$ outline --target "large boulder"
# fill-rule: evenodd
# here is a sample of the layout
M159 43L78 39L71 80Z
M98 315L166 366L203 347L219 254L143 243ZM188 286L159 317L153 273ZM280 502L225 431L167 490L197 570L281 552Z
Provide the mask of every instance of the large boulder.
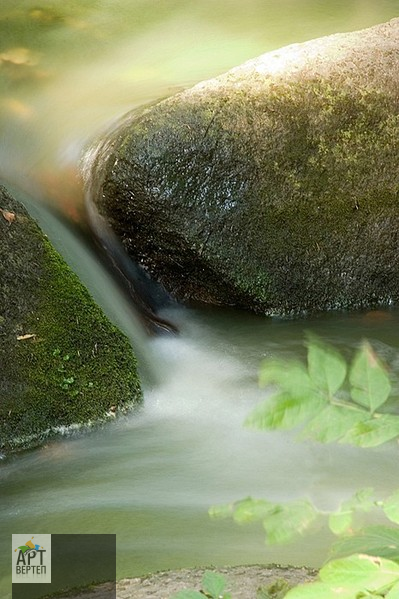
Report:
M399 164L399 18L364 31L334 35L265 54L212 80L207 81L137 113L128 114L111 134L88 153L86 169L91 168L90 198L120 238L130 255L177 298L239 306L266 314L296 314L318 310L352 308L389 304L399 300Z
M0 186L0 449L5 451L34 446L51 435L71 427L96 423L130 406L141 399L141 394L136 361L127 338L111 324L70 269L54 249L22 205L10 196L4 188Z

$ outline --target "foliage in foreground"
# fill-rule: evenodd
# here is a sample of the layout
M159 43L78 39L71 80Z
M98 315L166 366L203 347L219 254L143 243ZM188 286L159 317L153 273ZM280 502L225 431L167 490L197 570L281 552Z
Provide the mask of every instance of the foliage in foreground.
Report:
M332 442L348 443L360 447L374 447L399 437L399 415L387 411L391 390L391 383L387 370L369 343L365 341L355 355L349 366L337 350L313 336L308 343L307 367L295 360L289 364L280 360L270 360L264 363L260 375L260 384L275 386L274 394L256 408L245 421L247 426L264 430L291 429L302 426L301 439L310 439L325 443ZM210 516L222 518L231 517L239 524L261 521L265 530L267 544L288 542L312 528L323 517L328 517L329 530L342 537L332 548L331 554L334 559L321 568L317 581L298 586L284 593L285 599L365 599L370 598L399 599L399 526L372 526L358 529L357 524L358 515L378 508L392 524L399 525L399 489L384 500L374 498L374 489L368 488L359 491L342 503L339 509L330 513L319 511L308 498L285 503L273 503L267 500L248 498L225 505L214 506L209 510ZM226 582L222 576L214 594L203 584L203 591L183 591L173 599L194 599L206 596L212 599L230 599L230 594L223 594Z
M300 585L291 589L286 592L286 588L281 587L283 594L271 592L266 589L258 589L257 599L275 599L282 597L286 599L379 599L399 599L399 566L395 561L363 554L357 554L345 558L334 560L321 568L317 581ZM206 571L203 578L201 591L187 589L174 594L172 599L203 599L207 597L211 599L232 599L231 593L224 593L227 582L224 576L214 572Z
M292 589L285 595L285 599L361 599L372 598L399 599L399 565L394 561L368 555L359 554L328 562L319 572L318 581L298 586Z
M246 424L255 428L272 430L293 428L305 423L300 436L323 442L341 441L364 447L377 446L399 435L399 415L385 413L391 390L391 383L386 369L368 342L363 342L349 366L339 352L313 335L308 341L307 367L298 361L267 360L261 367L260 382L264 385L274 384L275 392L254 410L247 419ZM391 522L399 524L399 491L383 501L373 497L374 489L363 489L344 502L336 512L328 514L317 509L309 499L300 499L287 503L273 503L265 499L248 498L225 505L213 506L209 511L211 516L220 518L231 517L239 524L261 520L266 531L266 543L271 544L288 542L312 528L321 517L329 516L329 527L334 534L343 534L355 531L355 514L364 513L379 507Z
M399 527L376 526L364 528L358 525L357 520L360 515L375 509L381 510L391 523L399 524L399 490L384 500L378 500L373 497L374 489L363 489L354 494L351 498L343 502L338 510L330 513L319 510L307 499L301 499L286 503L273 503L263 499L253 499L249 497L245 499L227 504L211 507L209 513L211 517L220 518L232 517L237 524L244 524L257 521L261 522L266 532L266 545L278 544L293 541L299 536L310 531L323 518L328 517L328 524L331 531L337 535L346 535L333 546L333 555L348 555L348 553L362 552L399 561ZM371 536L366 535L366 531L370 531ZM357 536L360 530L360 536L357 542Z
M399 415L387 412L387 401L391 392L391 383L386 369L369 343L365 341L354 357L349 367L340 352L313 336L308 341L307 369L300 361L268 360L263 364L260 375L260 384L264 386L273 385L276 389L274 393L254 409L245 422L248 427L266 430L283 430L304 426L299 437L325 443L334 442L346 443L362 447L374 447L399 436Z

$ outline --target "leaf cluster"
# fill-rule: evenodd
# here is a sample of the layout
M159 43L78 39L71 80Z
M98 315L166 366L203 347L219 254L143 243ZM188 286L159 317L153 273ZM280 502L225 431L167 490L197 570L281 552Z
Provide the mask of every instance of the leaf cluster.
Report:
M399 527L373 526L362 529L359 533L353 534L354 518L357 513L369 511L374 508L380 508L392 523L399 524L399 489L385 500L376 500L373 496L373 489L366 488L359 491L342 503L339 509L329 515L329 527L336 535L346 535L333 546L332 553L334 559L321 568L317 581L297 586L284 594L285 599L363 599L372 598L399 599ZM285 504L273 504L265 500L247 498L231 504L211 508L210 513L213 517L232 517L239 524L261 520L267 532L266 542L270 544L293 540L296 536L309 528L316 518L326 514L319 511L307 500L299 500ZM174 599L195 599L201 595L179 595Z
M319 515L319 513L310 501L302 499L287 503L273 503L263 499L253 499L249 497L242 500L223 505L214 506L209 509L209 515L214 518L225 518L232 517L235 522L239 524L244 524L252 522L261 521L266 532L266 544L281 544L291 541L308 530Z
M209 515L214 518L231 518L239 524L261 521L266 532L266 544L279 544L291 541L311 529L317 520L328 517L328 524L331 531L336 535L352 535L358 531L355 521L357 515L369 512L373 509L381 509L386 517L395 524L399 524L399 490L395 492L385 500L379 500L374 497L374 489L368 488L357 491L350 499L344 501L336 511L330 513L318 510L309 499L300 499L286 503L273 503L265 499L254 499L250 497L227 504L214 506L209 509ZM381 556L380 550L387 539L387 530L389 534L389 545L385 547L383 556L399 561L399 530L382 526L372 527L374 531L373 546L378 547L378 552L371 550L372 555ZM362 540L359 545L353 540L358 537L348 536L334 546L335 555L347 555L356 551L369 552L370 546ZM382 540L378 540L378 534L382 534Z
M399 599L399 565L394 561L365 554L356 554L345 558L334 560L326 564L319 572L318 581L298 586L292 589L286 594L285 599L369 599L374 598Z
M349 366L339 352L313 335L308 342L307 368L297 360L288 364L278 360L270 360L264 363L260 375L261 385L275 387L274 394L257 407L247 419L246 425L265 430L289 429L303 425L301 437L324 442L336 441L363 447L374 447L399 436L399 416L387 413L386 404L391 392L391 383L386 369L369 343L364 341ZM321 512L309 500L303 499L283 504L249 497L226 505L214 506L208 511L212 517L231 517L239 524L261 520L266 533L266 543L270 544L290 541L311 528L315 521L323 516L328 516L329 529L334 533L343 537L331 549L333 559L321 568L317 581L289 589L284 599L365 599L370 598L399 599L399 527L371 526L356 531L357 515L379 508L392 523L399 525L399 489L385 500L375 500L373 488L366 488L357 492L332 513Z
M341 353L315 336L311 336L308 343L307 368L299 361L268 360L262 366L260 374L260 383L263 387L272 385L275 389L274 393L255 408L246 420L246 426L264 430L277 430L292 429L302 425L301 439L310 439L324 443L337 442L363 447L374 447L399 436L399 416L383 411L391 392L391 382L386 369L369 343L364 341L349 366Z

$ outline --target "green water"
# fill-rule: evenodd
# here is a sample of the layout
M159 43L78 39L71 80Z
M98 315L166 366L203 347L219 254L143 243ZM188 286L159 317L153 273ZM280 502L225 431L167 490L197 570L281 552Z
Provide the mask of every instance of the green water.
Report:
M85 141L128 109L160 98L272 48L336 32L362 28L398 16L399 1L347 1L265 0L146 0L29 2L2 0L0 11L0 176L24 194L30 193L31 210L101 304L137 344L145 382L145 404L141 412L87 436L53 442L43 448L3 462L0 471L0 597L10 597L11 533L117 533L119 576L132 576L161 569L194 565L280 562L318 566L325 558L333 537L323 528L293 545L266 548L260 527L240 528L228 522L211 521L206 514L209 505L250 495L280 500L310 496L320 508L332 509L361 486L374 486L382 496L396 488L399 470L395 443L375 450L297 443L292 433L253 433L241 427L248 410L264 395L257 387L257 369L263 356L304 356L303 331L312 330L349 352L366 336L399 372L399 311L391 310L378 315L338 314L297 321L271 320L231 311L179 310L172 315L181 328L181 336L147 341L141 337L128 306L90 253L47 212L41 200L56 203L71 217L82 198L76 164Z

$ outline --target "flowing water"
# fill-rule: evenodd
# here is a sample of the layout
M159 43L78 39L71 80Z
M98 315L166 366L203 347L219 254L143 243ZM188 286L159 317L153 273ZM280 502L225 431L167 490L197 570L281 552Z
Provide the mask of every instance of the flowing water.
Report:
M311 330L350 352L365 336L399 371L399 312L393 309L378 313L331 314L304 320L288 321L263 318L233 311L177 308L169 315L181 328L180 336L146 340L135 321L131 308L88 249L45 206L53 202L69 217L77 218L82 196L77 164L84 142L129 109L156 100L270 49L330 33L357 29L398 17L399 0L335 0L129 0L55 1L2 0L0 10L0 176L24 202L112 319L127 331L138 352L145 388L143 409L88 435L54 441L43 448L3 461L0 470L0 596L10 597L10 546L12 533L116 533L118 550L117 575L131 576L161 569L194 565L280 562L318 566L325 558L332 539L325 527L289 546L265 547L261 527L241 528L228 521L209 520L207 510L210 505L251 495L279 501L310 496L320 508L331 509L361 487L374 486L382 497L397 487L398 474L397 445L370 450L296 442L292 433L254 433L241 427L246 414L265 393L257 387L257 372L263 356L304 356L304 331Z

